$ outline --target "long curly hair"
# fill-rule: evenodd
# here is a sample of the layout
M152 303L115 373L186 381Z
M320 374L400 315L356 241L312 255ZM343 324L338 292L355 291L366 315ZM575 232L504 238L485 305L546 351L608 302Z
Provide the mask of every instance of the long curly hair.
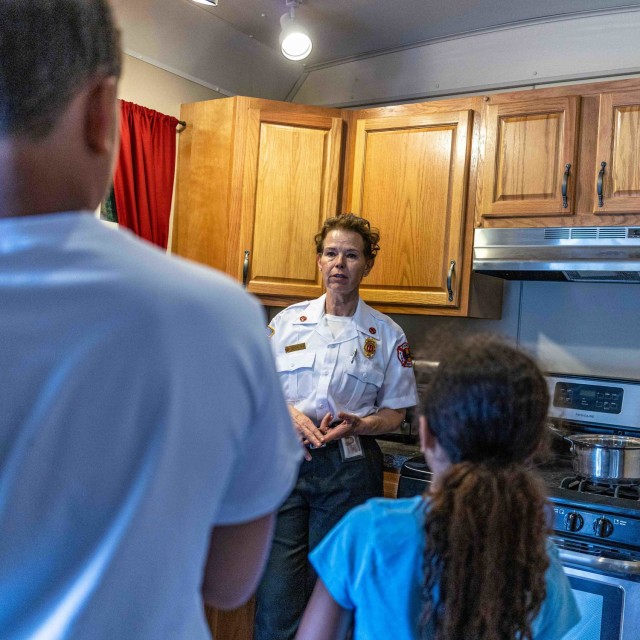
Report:
M425 393L423 411L429 429L452 462L431 495L425 519L426 546L424 556L423 608L421 622L422 636L442 640L524 640L532 638L531 624L546 596L545 573L549 563L546 547L547 532L546 499L541 481L528 465L532 457L543 447L549 396L544 378L532 358L494 337L475 337L458 344L454 353L443 359Z

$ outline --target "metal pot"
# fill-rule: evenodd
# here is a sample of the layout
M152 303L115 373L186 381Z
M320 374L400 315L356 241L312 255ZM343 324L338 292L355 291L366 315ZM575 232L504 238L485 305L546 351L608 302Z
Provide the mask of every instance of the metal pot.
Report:
M579 476L590 480L615 483L634 482L640 482L640 438L625 436L586 434L576 434L563 437L571 443L574 471Z

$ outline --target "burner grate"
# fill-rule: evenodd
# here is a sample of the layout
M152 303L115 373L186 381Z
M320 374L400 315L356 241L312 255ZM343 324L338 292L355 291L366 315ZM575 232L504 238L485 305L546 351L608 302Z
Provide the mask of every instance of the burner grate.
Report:
M640 483L612 483L597 481L576 476L568 476L563 479L560 484L560 488L578 492L606 496L631 500L640 501Z

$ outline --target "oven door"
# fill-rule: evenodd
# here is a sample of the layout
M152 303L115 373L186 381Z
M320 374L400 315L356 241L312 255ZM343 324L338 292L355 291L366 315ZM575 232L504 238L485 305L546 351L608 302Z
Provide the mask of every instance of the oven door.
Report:
M637 640L640 636L640 562L631 562L608 559L583 553L560 549L560 558L568 576L582 616L579 624L564 636L563 640Z

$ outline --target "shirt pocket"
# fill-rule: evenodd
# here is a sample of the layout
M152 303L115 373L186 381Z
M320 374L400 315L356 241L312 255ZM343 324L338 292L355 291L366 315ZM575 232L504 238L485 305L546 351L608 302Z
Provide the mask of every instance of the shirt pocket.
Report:
M316 356L315 352L305 350L276 356L276 369L279 375L285 398L287 402L297 402L310 396L312 392L313 369Z
M337 405L347 412L359 413L357 415L368 415L375 406L378 393L384 382L384 372L378 368L370 361L349 363L345 363L339 391L336 395Z

